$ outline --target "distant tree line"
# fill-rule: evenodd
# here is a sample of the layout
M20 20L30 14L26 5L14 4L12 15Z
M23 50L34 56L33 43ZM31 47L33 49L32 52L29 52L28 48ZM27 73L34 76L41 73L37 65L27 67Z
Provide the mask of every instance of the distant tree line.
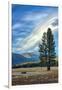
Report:
M28 68L32 67L30 68L35 67L41 67L41 66L40 62L36 63L30 63L22 64L18 65L20 64L16 65L13 65L12 68ZM58 66L58 61L52 60L51 59L50 66ZM47 67L47 62L46 64L44 60L42 63L42 67Z

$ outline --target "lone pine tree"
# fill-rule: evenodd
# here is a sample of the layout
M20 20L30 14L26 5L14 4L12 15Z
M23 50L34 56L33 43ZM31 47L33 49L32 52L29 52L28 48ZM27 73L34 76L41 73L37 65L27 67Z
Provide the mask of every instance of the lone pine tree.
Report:
M47 70L50 70L50 64L51 60L53 60L54 59L56 54L55 51L55 44L54 37L50 28L48 28L47 33L44 32L43 34L41 43L39 45L39 49L40 55L41 67L43 63L41 63L45 60L46 63L47 61Z
M48 28L47 33L47 53L48 51L47 59L48 57L47 61L48 59L47 63L48 62L47 66L47 70L50 70L50 61L54 59L56 57L55 48L55 44L54 37L50 28Z

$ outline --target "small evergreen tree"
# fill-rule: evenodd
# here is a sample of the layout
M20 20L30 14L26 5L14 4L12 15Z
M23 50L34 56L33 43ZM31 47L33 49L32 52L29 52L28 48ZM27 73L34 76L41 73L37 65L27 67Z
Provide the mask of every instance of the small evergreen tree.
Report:
M42 41L39 45L40 50L39 48L40 56L40 64L41 66L45 64L46 62L45 61L47 58L47 35L44 31L42 38Z

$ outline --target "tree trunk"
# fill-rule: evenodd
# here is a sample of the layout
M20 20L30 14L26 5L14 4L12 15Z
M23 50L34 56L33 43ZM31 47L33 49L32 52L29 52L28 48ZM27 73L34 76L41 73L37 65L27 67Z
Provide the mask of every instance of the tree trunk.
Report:
M47 68L48 72L50 69L50 56L49 58Z
M50 71L50 67L51 66L47 67L47 70Z

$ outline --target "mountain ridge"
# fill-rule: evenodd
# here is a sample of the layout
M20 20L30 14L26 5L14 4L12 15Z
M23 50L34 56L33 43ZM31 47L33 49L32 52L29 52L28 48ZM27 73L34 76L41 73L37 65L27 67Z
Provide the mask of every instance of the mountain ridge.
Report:
M21 64L22 63L31 62L35 62L39 61L39 56L35 54L31 54L30 58L26 52L27 57L22 54L20 54L12 53L12 65Z

